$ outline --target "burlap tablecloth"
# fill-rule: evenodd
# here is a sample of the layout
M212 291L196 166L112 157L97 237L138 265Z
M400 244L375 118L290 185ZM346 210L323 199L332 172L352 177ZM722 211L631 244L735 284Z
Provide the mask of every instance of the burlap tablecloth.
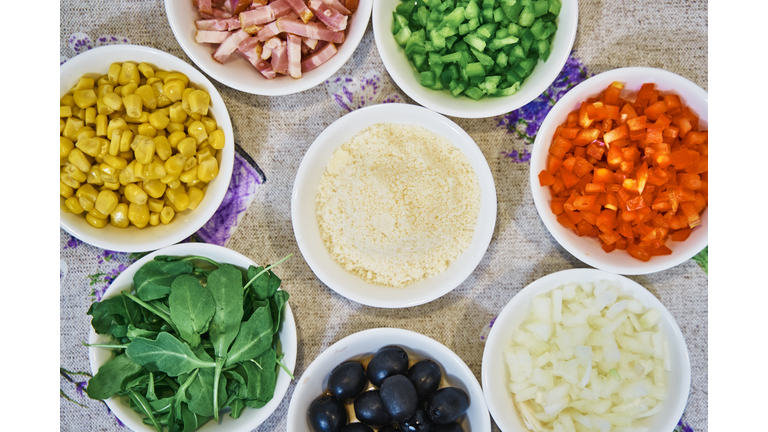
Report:
M529 158L533 136L552 103L545 97L503 117L480 119L453 119L476 141L489 162L497 188L498 210L496 229L483 260L467 280L446 296L424 305L402 310L375 309L345 299L321 283L303 260L295 242L290 217L290 196L297 169L308 146L330 123L360 106L388 102L414 103L392 81L379 58L370 24L353 57L327 82L300 94L278 98L250 95L214 82L229 108L238 149L231 192L214 220L194 236L194 240L224 245L259 262L273 262L292 252L295 257L282 264L277 272L291 296L290 303L297 323L299 346L295 375L298 379L314 358L334 342L357 331L378 327L400 327L430 336L454 350L480 379L483 338L492 319L520 289L542 276L565 269L587 267L557 244L537 215L529 188ZM579 25L571 59L548 95L557 99L568 85L605 70L629 66L649 66L673 71L708 89L707 1L672 0L624 1L583 0L579 2ZM154 47L189 61L168 27L163 1L62 0L60 22L61 62L97 45L127 43ZM73 372L90 370L85 342L91 324L86 312L92 302L99 299L111 280L137 257L103 250L77 241L61 230L60 367ZM707 279L705 255L699 265L693 259L664 272L631 278L651 290L675 316L688 344L692 369L691 392L683 420L696 431L708 431ZM101 402L90 400L83 392L87 377L78 375L61 376L61 390L72 399L60 398L61 431L113 431L125 429ZM294 388L292 384L280 406L256 431L285 431L287 410Z

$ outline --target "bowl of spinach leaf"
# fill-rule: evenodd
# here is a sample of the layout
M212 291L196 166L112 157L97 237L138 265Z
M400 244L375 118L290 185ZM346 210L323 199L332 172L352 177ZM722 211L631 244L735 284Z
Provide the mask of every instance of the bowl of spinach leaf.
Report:
M247 257L223 247L201 243L184 243L158 250L137 261L115 279L100 302L94 303L87 313L92 317L92 328L88 346L93 378L89 381L87 392L92 399L104 400L119 420L134 431L251 431L266 420L282 401L291 381L297 353L296 325L289 305L287 291L279 289L281 282L269 266L259 266Z

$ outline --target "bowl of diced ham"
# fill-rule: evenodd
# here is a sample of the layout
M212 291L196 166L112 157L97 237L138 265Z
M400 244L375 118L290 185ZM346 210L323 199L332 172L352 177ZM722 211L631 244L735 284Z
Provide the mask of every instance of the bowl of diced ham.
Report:
M352 56L366 29L374 0L165 0L165 7L171 29L182 48L194 63L210 76L225 85L247 93L270 96L293 94L312 88L329 78Z

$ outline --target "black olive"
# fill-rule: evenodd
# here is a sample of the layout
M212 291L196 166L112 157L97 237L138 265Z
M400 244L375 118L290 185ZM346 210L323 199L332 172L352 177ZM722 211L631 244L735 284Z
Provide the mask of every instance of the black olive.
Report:
M347 423L347 413L343 403L330 396L322 396L314 401L310 406L308 412L309 422L314 432L341 432L344 427Z
M434 392L427 401L426 410L433 423L444 425L457 421L466 411L469 406L469 402L467 394L463 390L453 387L445 387Z
M418 362L411 366L407 372L406 376L413 384L417 392L419 403L425 402L432 393L438 389L442 376L439 366L432 360L427 359Z
M387 377L400 374L403 375L407 372L408 366L408 355L402 348L394 346L389 346L382 349L374 355L367 367L367 377L374 386L380 387L382 383Z
M380 388L380 394L385 412L395 421L403 421L412 415L418 407L418 399L416 391L413 385L409 379L403 375L395 375L385 379Z
M372 428L362 423L351 423L349 424L343 428L342 432L374 432Z
M382 425L391 422L391 419L384 409L379 390L371 390L363 393L356 397L354 401L354 409L355 415L359 421L368 425Z
M433 425L432 432L464 432L464 430L460 424L456 422L452 423L445 425L436 425L438 424Z
M353 398L360 394L365 388L367 381L366 373L363 365L355 361L349 361L341 364L334 369L329 376L328 386L331 393L337 400L344 401Z
M377 431L379 432L402 432L400 428L395 424L390 424L384 426Z
M428 432L432 431L432 424L427 415L423 410L417 409L415 413L412 416L405 420L400 422L400 426L403 432Z

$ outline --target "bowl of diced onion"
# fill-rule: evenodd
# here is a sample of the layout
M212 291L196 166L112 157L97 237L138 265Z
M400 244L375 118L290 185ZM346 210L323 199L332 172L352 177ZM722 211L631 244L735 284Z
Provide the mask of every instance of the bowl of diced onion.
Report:
M87 222L84 213L78 214L66 210L63 202L60 214L60 227L82 241L104 249L125 252L142 252L154 250L180 242L196 232L211 218L219 207L228 189L233 169L235 151L232 126L227 109L219 93L210 81L194 67L174 56L154 48L131 45L110 45L89 50L69 60L60 67L60 96L62 97L78 84L84 75L97 81L101 76L106 76L111 65L132 62L137 65L144 63L156 70L181 73L189 79L188 87L204 91L209 95L210 103L207 116L214 120L218 129L224 133L224 145L215 155L219 173L207 183L198 183L195 187L202 192L202 199L191 203L184 211L175 212L168 223L160 222L154 226L148 222L142 229L130 223L124 229L107 221L104 227L96 228ZM191 183L181 182L175 192L184 192L187 197L192 197L186 192L191 192ZM101 167L104 163L89 156L92 165ZM154 110L143 107L144 113L164 110L159 107ZM124 197L124 191L119 189L114 192ZM94 182L94 191L103 187ZM137 181L134 185L141 187L142 181ZM164 129L159 134L171 134ZM142 75L142 85L147 81ZM205 141L197 146L204 147ZM62 164L67 163L64 158Z
M689 355L683 335L673 317L657 298L642 286L625 277L593 269L572 269L550 274L530 284L513 297L496 318L486 343L482 364L482 383L487 404L494 420L503 432L518 432L548 430L574 430L575 423L590 430L665 431L674 429L686 406L690 386L691 372Z
M547 38L548 52L546 61L536 57L531 70L514 92L515 85L506 90L493 91L497 96L484 96L476 100L462 93L457 97L453 96L454 87L438 90L423 86L422 73L406 55L407 45L401 46L392 32L397 29L396 19L393 14L403 2L399 0L377 0L374 6L372 23L377 47L387 71L398 86L410 97L423 106L446 115L463 118L484 118L504 114L528 104L546 90L558 76L569 56L575 40L578 21L578 2L574 0L535 1L556 13L556 29L550 43ZM508 14L520 15L521 2L515 6L501 2L473 1L481 12L479 24L491 25L494 33L479 36L486 40L469 48L480 52L470 56L468 61L477 66L485 60L483 77L494 78L502 84L516 63L514 59L525 59L525 54L518 58L510 54L512 46L522 46L522 35L503 49L494 50L493 39L506 40L512 35L507 31L513 23ZM467 31L459 26L457 35L454 31L449 32L457 43L466 42L480 29L468 19L467 12L461 20L462 25L469 25ZM441 6L435 11L429 11L425 19L428 23L434 12L442 16L461 8L466 12L470 8L469 2L456 2L456 9L447 9ZM436 48L423 54L429 57L430 69L434 58L441 57L442 50ZM426 37L436 30L440 30L448 18L444 18L433 29L429 23L426 28L431 28ZM413 12L413 16L418 16L423 5L420 1ZM470 67L464 62L459 62L456 71ZM533 48L524 48L530 56L537 54ZM452 63L443 63L443 71L451 69ZM499 61L498 52L502 52L504 60ZM495 57L482 55L490 51ZM478 87L474 81L468 87ZM514 27L524 32L525 27ZM520 81L517 77L509 83Z
M363 37L370 18L373 0L291 1L282 0L238 1L214 1L200 2L165 0L165 8L170 27L180 46L193 62L212 78L234 89L257 95L274 96L293 94L315 87L337 72L352 55ZM248 27L242 28L242 22Z

